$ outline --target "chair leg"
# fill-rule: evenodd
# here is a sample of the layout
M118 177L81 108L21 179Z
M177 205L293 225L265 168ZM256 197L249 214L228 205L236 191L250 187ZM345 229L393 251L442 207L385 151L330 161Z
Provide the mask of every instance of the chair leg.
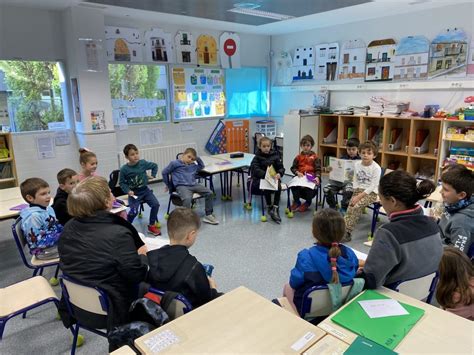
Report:
M39 275L42 276L43 274L44 269L42 266L39 270Z
M58 278L59 270L59 264L58 264L55 271L55 276L53 277Z
M3 334L7 320L8 319L0 319L0 341L2 340Z
M77 344L77 342L79 331L79 326L80 325L76 324L73 331L73 340L71 348L71 355L75 355L76 348Z
M266 222L267 220L267 218L265 214L265 208L264 197L262 193L261 195L261 209L262 213L261 220L262 222Z
M39 268L38 268L34 269L34 271L32 277L35 277L37 274L39 270Z

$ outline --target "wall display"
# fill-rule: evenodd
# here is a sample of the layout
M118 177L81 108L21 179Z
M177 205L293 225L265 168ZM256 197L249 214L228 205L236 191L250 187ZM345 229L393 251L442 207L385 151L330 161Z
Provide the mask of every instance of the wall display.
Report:
M394 61L396 46L395 40L390 38L390 39L375 40L370 42L367 48L366 63L366 70L365 81L389 81L393 79Z
M158 62L162 63L173 62L172 53L173 53L171 37L171 34L165 32L159 28L152 28L149 30L145 31L144 39L145 49L145 60L148 62Z
M472 39L470 45L468 61L467 68L467 75L470 76L474 76L474 39Z
M293 80L314 79L315 62L314 57L314 47L299 47L296 48L293 60Z
M102 56L98 54L102 49L102 39L79 38L80 45L82 49L79 54L78 62L81 70L92 72L102 72L101 63L101 58Z
M100 110L96 110L98 111L91 111L90 116L92 128L93 131L101 130L105 130L106 128L105 115L104 111Z
M218 47L216 39L211 35L202 34L198 37L197 42L197 60L199 65L209 65L214 66L219 65L218 58Z
M418 36L408 36L401 39L396 49L394 65L394 71L393 76L394 80L401 80L405 81L410 80L426 79L428 76L428 69L429 49L430 45L429 41L426 37L417 35Z
M314 76L316 80L320 80L333 81L336 79L338 59L339 59L339 46L337 42L329 43L320 44L315 46L315 74Z
M360 39L356 39L347 41L342 44L340 52L338 80L353 79L363 79L365 75L365 67L366 49L366 45L364 41Z
M240 39L239 35L233 32L224 32L220 37L220 49L219 47L220 59L222 68L226 68L237 69L241 67L240 60Z
M81 113L80 104L79 91L77 78L71 78L71 88L73 108L75 120L77 122L81 122Z
M291 57L289 53L285 51L281 51L281 52L275 55L273 60L274 64L275 75L273 77L273 85L288 85L292 83L292 61Z
M226 120L225 123L226 146L225 147L227 152L237 152L235 151L244 152L249 152L249 120Z
M221 119L217 124L212 133L205 147L208 152L213 155L226 153L226 138L225 131L226 127L223 121Z
M106 38L107 58L110 61L142 62L143 58L142 53L142 41L139 29L120 27L106 26L105 29Z
M455 29L446 29L435 37L431 43L430 49L429 78L434 78L442 76L457 77L462 77L466 76L466 71L468 44L468 38L465 32L461 29L453 28Z
M173 104L175 119L182 119L212 117L221 117L225 115L224 70L215 68L193 68L173 67L172 72Z
M35 136L37 152L37 155L38 159L46 159L55 158L55 153L54 138L55 137L47 135L47 136L40 135L36 136Z
M196 46L193 37L192 33L187 31L178 31L175 37L176 58L176 62L180 64L197 64L196 51Z

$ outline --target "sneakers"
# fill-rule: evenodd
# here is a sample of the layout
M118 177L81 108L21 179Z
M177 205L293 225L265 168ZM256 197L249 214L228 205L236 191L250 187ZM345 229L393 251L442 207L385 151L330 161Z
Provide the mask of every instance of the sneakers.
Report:
M282 223L281 222L281 218L279 214L279 207L277 206L273 206L268 208L269 212L269 214L272 220L278 224Z
M293 212L297 211L300 208L301 204L296 202L292 202L294 203L290 206L290 210Z
M161 234L161 232L159 228L154 225L148 225L148 233L153 234L155 236L160 236Z
M309 206L310 205L306 202L304 203L299 207L298 211L301 212L306 212L308 210Z
M218 225L219 223L219 222L215 217L213 214L209 214L211 215L207 215L203 218L203 222L214 225Z

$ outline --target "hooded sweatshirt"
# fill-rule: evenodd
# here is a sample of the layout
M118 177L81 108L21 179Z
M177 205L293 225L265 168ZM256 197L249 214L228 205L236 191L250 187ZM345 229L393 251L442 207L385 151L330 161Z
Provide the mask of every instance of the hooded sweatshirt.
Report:
M147 253L149 264L148 282L153 287L163 291L173 291L182 294L191 304L195 308L200 306L212 300L220 295L216 289L211 288L204 267L197 260L194 256L190 255L186 246L178 245L168 245L159 249L153 250Z
M67 208L67 204L68 194L67 192L58 187L56 195L54 198L54 201L52 207L54 210L57 218L60 224L64 226L72 217L68 212Z

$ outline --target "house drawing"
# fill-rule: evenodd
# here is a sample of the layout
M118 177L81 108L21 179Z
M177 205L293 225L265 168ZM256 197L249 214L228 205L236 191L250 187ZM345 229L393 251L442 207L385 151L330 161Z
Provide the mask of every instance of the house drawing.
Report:
M312 79L314 78L314 63L315 65L314 56L314 47L299 47L296 48L293 60L293 80Z
M436 36L431 43L430 50L429 73L429 77L433 78L445 75L460 77L459 76L466 76L467 52L468 48L467 35L462 29L453 28L455 29L447 29Z
M428 69L429 49L430 45L429 41L426 37L417 35L418 36L408 36L401 39L397 47L394 65L394 74L393 76L394 80L409 80L426 79L428 75Z
M121 27L105 26L106 49L106 53L108 61L117 61L140 62L142 61L142 44L140 31L138 29Z
M366 45L364 41L360 39L345 41L341 47L339 63L339 71L338 78L339 80L352 79L356 79L358 78L363 79L365 75L365 65L366 49Z
M145 32L145 59L150 62L172 62L172 55L171 34L165 32L159 28L152 28Z
M197 42L197 60L199 65L219 65L218 58L218 51L217 42L215 38L211 35L202 34L198 37Z
M187 31L178 31L175 37L175 45L177 57L177 62L181 64L197 64L196 53L196 48L192 33Z
M396 47L396 43L394 39L384 39L380 40L375 40L370 42L367 48L365 77L365 81L388 81L393 79L394 58Z
M470 45L469 54L467 68L467 75L472 76L474 76L474 39L472 39Z
M335 80L336 76L338 59L339 59L339 46L337 42L327 43L320 44L315 46L315 74L314 76L316 80L324 80L331 81Z

